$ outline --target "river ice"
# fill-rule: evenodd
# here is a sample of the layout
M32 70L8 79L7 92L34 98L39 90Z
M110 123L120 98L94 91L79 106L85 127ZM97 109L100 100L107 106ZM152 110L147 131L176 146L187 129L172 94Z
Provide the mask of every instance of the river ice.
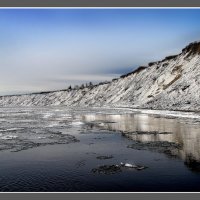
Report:
M200 151L200 123L198 113L175 112L169 111L164 112L132 109L128 108L96 108L38 107L10 107L8 108L0 108L0 156L1 160L0 171L0 191L199 191Z

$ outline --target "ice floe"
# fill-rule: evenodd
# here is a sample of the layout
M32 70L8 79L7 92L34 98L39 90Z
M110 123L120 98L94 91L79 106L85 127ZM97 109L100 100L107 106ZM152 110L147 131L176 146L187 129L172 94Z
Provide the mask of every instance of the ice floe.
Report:
M5 135L7 136L2 136L0 139L5 140L10 140L18 138L18 136L14 135Z
M7 132L12 131L23 130L25 128L9 128L7 129L1 129L0 132Z
M84 124L83 122L79 121L75 121L70 124L73 126L80 126Z

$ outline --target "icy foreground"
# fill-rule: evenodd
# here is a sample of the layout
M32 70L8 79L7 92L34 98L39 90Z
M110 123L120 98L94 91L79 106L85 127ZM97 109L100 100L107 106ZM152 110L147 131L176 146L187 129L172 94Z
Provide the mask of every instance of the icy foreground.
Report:
M79 143L79 145L93 146L100 145L99 149L104 149L105 142L107 142L108 150L115 137L121 137L116 141L118 146L122 145L126 149L130 149L154 151L166 154L171 157L178 157L187 162L192 160L199 163L200 161L199 143L200 139L199 130L200 132L200 115L196 114L192 118L183 111L180 117L181 112L169 111L166 115L160 114L139 112L138 110L126 109L84 108L68 108L60 106L54 107L24 107L0 108L0 151L6 151L17 152L37 147L65 144L72 144L78 147L73 143ZM110 151L105 151L106 155L96 155L96 159L101 160L112 160L113 156ZM122 160L118 160L114 165L119 165L123 167L137 168L139 166L133 166L134 162L128 165ZM123 143L125 138L128 138L127 142ZM110 140L107 138L108 134L112 139ZM90 140L87 136L91 136Z
M200 179L200 118L197 112L194 118L187 117L191 112L182 112L168 111L165 116L157 114L152 111L148 113L138 109L120 108L71 108L64 106L54 106L50 107L46 106L21 107L17 106L0 108L0 158L1 162L0 169L0 192L15 192L77 192L88 191L94 192L145 191L199 191Z
M167 56L164 60L152 63L149 63L147 67L140 67L136 70L126 75L124 75L119 78L107 83L97 85L92 87L88 87L81 89L67 90L52 92L48 92L33 94L22 95L4 96L0 97L0 106L50 106L55 105L78 106L94 106L129 107L140 108L174 110L192 110L196 111L200 110L200 103L199 99L200 93L200 42L190 43L186 48L184 48L180 54L173 56Z

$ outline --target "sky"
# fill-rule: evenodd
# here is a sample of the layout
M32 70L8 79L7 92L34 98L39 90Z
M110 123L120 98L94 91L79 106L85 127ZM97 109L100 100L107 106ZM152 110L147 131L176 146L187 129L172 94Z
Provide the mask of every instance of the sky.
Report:
M200 27L199 23L200 15L200 9L29 9L0 9L0 95L18 94L54 90L65 89L70 85L75 85L88 82L96 83L118 77L133 70L141 65L146 65L150 62L162 59L167 56L179 53L185 46L191 42L200 40Z

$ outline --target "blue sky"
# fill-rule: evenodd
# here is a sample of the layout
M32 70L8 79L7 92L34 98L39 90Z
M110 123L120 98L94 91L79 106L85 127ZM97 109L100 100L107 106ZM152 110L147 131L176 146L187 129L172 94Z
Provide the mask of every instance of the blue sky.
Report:
M149 62L161 59L169 55L179 53L183 47L189 43L200 39L200 27L199 23L200 15L200 10L196 9L0 9L0 95L20 93L25 93L48 90L63 89L70 85L85 83L90 81L95 82L106 80L110 80L123 74L129 72L140 65L145 65Z

